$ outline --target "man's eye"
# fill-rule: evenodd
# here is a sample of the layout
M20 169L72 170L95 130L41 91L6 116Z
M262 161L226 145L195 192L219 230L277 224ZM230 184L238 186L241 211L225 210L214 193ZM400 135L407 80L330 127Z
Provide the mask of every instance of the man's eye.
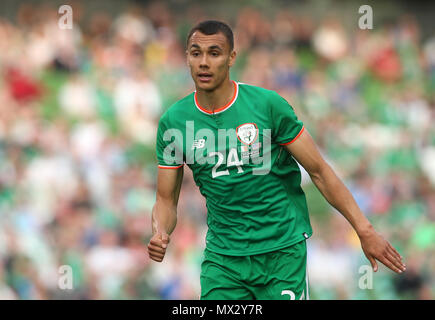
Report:
M193 51L192 56L196 57L200 55L199 54L198 52L194 52Z
M216 57L217 56L220 54L217 52L212 52L211 55Z

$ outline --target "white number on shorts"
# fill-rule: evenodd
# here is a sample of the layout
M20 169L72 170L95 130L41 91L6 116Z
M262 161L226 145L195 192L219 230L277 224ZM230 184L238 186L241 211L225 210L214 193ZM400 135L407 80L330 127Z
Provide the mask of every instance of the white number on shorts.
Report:
M293 291L289 290L283 290L281 293L281 295L289 295L291 301L292 300L296 300L295 293ZM303 291L299 300L304 300L305 296L305 292Z

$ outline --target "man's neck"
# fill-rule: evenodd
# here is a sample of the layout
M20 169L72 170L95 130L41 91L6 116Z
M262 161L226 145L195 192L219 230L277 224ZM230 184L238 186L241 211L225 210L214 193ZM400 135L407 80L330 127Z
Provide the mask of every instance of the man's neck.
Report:
M223 106L229 103L234 95L235 86L232 80L228 79L223 82L221 86L212 91L197 90L197 98L200 105L205 109L212 111L218 109Z

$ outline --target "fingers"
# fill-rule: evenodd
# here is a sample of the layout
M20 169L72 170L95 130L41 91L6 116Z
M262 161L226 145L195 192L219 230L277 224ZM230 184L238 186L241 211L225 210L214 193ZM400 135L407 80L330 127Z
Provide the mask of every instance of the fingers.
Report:
M363 251L370 262L375 273L378 269L376 259L392 270L398 273L401 273L406 270L406 266L402 263L402 257L392 245L378 234L374 233L371 237L365 237L361 238Z
M400 255L397 254L387 246L382 254L375 258L378 260L386 266L397 273L401 273L406 270L406 269L403 263L401 262Z
M165 256L167 245L170 241L168 234L167 234L163 232L157 232L151 239L148 245L148 249L149 257L153 260L159 262L161 262Z
M403 264L401 260L400 255L396 254L394 251L389 248L388 248L385 256L389 259L389 261L395 265L401 272L405 271L406 269L405 265Z
M159 239L155 239L154 236L150 241L150 245L153 245L154 246L163 248L162 243L163 242Z
M161 248L161 247L150 244L148 246L148 253L150 258L158 262L160 262L163 260L166 250Z
M378 260L379 261L392 270L397 273L401 273L406 270L406 266L402 262L400 254L397 253L397 251L391 249L391 248L387 246L383 252L382 254L379 254L375 256L367 255L367 257L371 264L375 273L376 271L377 273L378 267L376 260Z
M371 264L374 272L377 272L378 268L378 266L376 260L371 256L367 256L367 257Z
M149 256L150 258L151 259L157 262L162 262L164 257L165 256L153 255L150 254Z
M402 270L394 265L386 256L382 256L379 260L381 262L386 266L397 273L402 273Z
M387 243L389 249L395 254L399 257L400 257L400 260L404 259L403 258L390 243Z
M170 240L169 239L169 238L168 234L167 234L163 232L162 232L161 236L162 242L162 247L165 248L167 247L167 243L168 245Z
M154 260L159 262L163 260L165 254L163 254L156 252L149 252L149 257Z
M150 243L151 244L152 244L159 247L166 248L170 241L168 234L162 232L158 232L151 238Z
M148 250L152 252L163 254L165 254L166 250L159 246L154 245L150 243L148 246Z

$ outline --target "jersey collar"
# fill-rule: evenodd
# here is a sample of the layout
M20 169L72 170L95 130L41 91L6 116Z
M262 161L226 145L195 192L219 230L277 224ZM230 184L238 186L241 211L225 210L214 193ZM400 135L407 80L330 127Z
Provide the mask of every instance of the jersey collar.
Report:
M233 96L231 100L225 105L214 110L214 112L208 110L203 107L201 107L198 101L196 92L195 90L194 96L194 100L195 104L199 111L209 115L221 113L228 109L233 105L237 98L239 89L238 87L238 83L232 80L233 83L235 88Z

